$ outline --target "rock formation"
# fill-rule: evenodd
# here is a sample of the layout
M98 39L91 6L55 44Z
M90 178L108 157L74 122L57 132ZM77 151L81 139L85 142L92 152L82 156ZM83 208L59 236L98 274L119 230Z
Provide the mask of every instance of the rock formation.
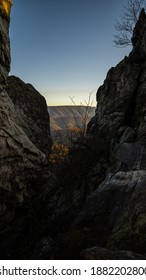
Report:
M10 21L7 9L0 5L0 88L0 195L0 240L1 238L0 246L1 250L6 250L5 258L7 255L7 250L5 246L10 242L12 244L14 240L12 237L13 235L12 231L17 232L17 238L24 227L24 223L19 229L19 218L21 222L30 210L30 205L32 204L35 197L40 191L49 173L47 165L47 158L45 154L48 154L50 149L51 143L49 132L49 116L47 112L47 106L44 99L31 85L23 83L20 79L13 77L7 78L10 68L10 53L9 30L9 23ZM9 234L8 238L4 237L8 229L8 225L13 229ZM17 223L17 231L15 228L14 223ZM24 213L19 217L21 212ZM5 2L12 2L10 1L2 1Z
M0 7L0 85L5 81L10 70L10 48L9 31L9 24L10 20L8 15L7 17L7 13L5 13L5 10L1 8L1 4Z
M50 135L50 122L49 115L47 109L47 105L44 97L30 84L25 83L17 77L13 76L7 77L5 89L13 103L15 108L15 112L17 113L17 118L16 122L22 129L26 134L33 144L41 151L47 155L49 154L50 148L52 141Z
M49 129L46 124L47 118L44 101L31 85L25 84L19 79L15 77L11 77L5 82L8 73L10 57L8 52L6 61L1 68L0 117L0 145L1 157L0 162L1 166L0 171L0 217L0 258L19 259L132 259L146 259L146 190L145 186L146 180L146 96L146 15L143 9L135 27L132 40L133 48L129 56L124 58L117 66L110 69L104 82L97 92L97 107L95 115L89 124L86 137L77 143L70 151L68 157L62 166L58 168L56 174L54 171L50 172L45 164L45 154L50 144ZM35 93L35 111L30 113L31 96ZM8 30L9 19L1 15L1 19L6 26L4 30ZM48 138L41 142L41 134ZM41 108L37 103L41 99ZM39 118L35 118L37 109ZM41 115L42 110L45 117Z
M110 69L104 82L97 92L97 107L95 116L88 125L88 137L95 140L97 146L101 143L102 149L102 153L98 153L97 162L94 168L95 177L99 177L99 171L103 173L104 180L98 186L94 184L95 190L88 198L84 207L76 221L77 228L82 224L87 226L89 231L96 232L96 234L93 246L97 242L98 245L105 246L111 249L130 250L145 254L146 236L146 196L145 192L146 172L146 104L145 100L146 90L146 17L144 10L142 10L138 21L135 27L132 40L133 48L129 56L124 58L117 66Z

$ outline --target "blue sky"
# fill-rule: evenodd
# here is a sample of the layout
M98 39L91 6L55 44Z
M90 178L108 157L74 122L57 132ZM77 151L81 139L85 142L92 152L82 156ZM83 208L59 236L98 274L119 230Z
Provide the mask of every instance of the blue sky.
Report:
M35 88L43 94L47 101L48 105L63 105L70 104L70 100L69 96L74 97L75 102L79 104L85 100L88 100L89 93L93 90L92 98L96 101L95 93L97 89L103 82L109 69L117 64L123 57L129 53L129 49L121 49L114 47L113 36L115 32L114 28L114 24L127 0L57 0L13 0L13 4L11 16L10 36L11 40L11 55L12 57L10 74L16 75L26 82L33 84Z

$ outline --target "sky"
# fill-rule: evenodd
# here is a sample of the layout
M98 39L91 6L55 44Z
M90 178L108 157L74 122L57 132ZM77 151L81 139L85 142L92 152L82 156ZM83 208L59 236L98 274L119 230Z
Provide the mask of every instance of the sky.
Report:
M114 66L129 53L130 48L115 48L113 41L113 36L115 33L114 25L123 9L123 5L127 3L127 0L40 0L13 0L13 5L11 15L10 33L11 47L11 70L10 75L17 76L27 83L31 83L45 98L49 106L58 105L67 105L71 104L70 97L73 97L76 104L83 103L88 100L90 92L92 92L93 105L96 105L96 91L106 78L107 71Z

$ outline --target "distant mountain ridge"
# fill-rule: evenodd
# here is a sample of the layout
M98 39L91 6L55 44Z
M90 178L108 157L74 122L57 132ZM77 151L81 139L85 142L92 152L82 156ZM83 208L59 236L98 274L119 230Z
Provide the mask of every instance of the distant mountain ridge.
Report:
M48 106L48 111L50 115L50 127L52 136L58 132L64 130L71 129L75 127L80 126L82 125L83 119L85 116L86 114L87 118L87 121L88 123L95 114L95 107L85 106L81 105L77 106L71 105L65 105L63 106Z

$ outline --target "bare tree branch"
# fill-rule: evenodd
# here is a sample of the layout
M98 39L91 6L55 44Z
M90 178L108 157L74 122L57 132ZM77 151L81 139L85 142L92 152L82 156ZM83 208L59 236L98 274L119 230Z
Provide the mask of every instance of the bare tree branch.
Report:
M128 1L127 5L124 5L122 13L120 16L120 20L119 20L116 22L114 27L115 27L117 33L114 36L114 42L116 47L125 47L129 45L131 45L131 39L135 25L139 17L140 11L141 13L142 8L146 8L146 0L128 0Z
M87 101L85 100L84 99L85 104L81 103L81 106L85 107L85 111L82 111L82 109L79 105L78 107L75 102L73 97L70 97L70 99L72 103L76 109L76 112L78 112L78 114L81 118L81 123L79 123L77 118L73 110L72 109L72 114L75 121L76 127L80 133L80 137L83 138L85 137L87 126L87 124L89 120L90 111L92 110L92 107L94 100L91 100L92 95L93 91L89 93L89 97Z

